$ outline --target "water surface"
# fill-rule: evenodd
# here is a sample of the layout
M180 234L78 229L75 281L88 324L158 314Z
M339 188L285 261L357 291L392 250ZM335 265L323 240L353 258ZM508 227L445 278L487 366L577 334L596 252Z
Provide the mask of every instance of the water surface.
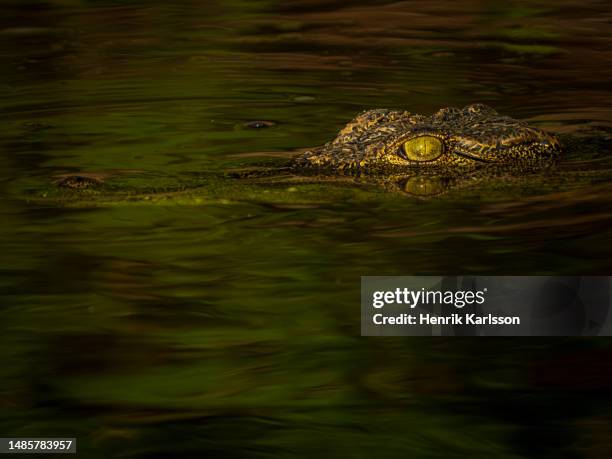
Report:
M609 449L610 348L608 341L363 339L359 337L359 284L361 275L454 274L612 274L610 155L605 147L612 125L612 8L603 1L461 2L315 1L131 2L59 0L4 2L0 26L0 147L2 271L0 430L7 436L77 436L81 452L89 457L253 456L420 457L605 457ZM320 187L314 200L300 184L278 184L244 200L238 194L208 202L69 207L20 199L20 190L48 184L59 174L133 172L153 181L186 178L290 157L295 151L327 142L355 114L367 108L401 108L424 114L476 102L489 104L499 111L557 133L599 137L601 147L573 153L554 178L492 193L474 191L425 200L373 192L365 200L349 186ZM244 128L245 121L274 120L275 126L258 130ZM279 190L297 196L281 203L265 195Z

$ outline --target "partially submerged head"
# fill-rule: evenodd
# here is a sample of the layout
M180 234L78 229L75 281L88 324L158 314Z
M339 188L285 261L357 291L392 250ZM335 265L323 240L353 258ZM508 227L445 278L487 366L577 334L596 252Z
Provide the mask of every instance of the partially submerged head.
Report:
M334 140L320 147L307 151L294 159L295 168L310 168L340 172L355 171L412 169L416 167L448 167L493 164L513 166L536 166L553 162L559 157L561 150L559 142L553 135L532 127L523 122L500 115L491 108L477 103L461 109L451 108L442 109L430 117L392 110L372 110L364 112L349 123Z

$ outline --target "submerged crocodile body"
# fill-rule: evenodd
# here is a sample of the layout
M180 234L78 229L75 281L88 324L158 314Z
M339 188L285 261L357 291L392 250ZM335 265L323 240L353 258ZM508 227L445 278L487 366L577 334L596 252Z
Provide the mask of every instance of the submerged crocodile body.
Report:
M194 172L175 175L145 171L123 170L57 174L52 184L33 181L18 186L17 195L32 202L77 206L121 205L139 203L199 204L206 202L257 202L299 205L344 200L380 200L402 195L429 198L453 192L453 196L476 196L480 199L501 199L569 189L610 180L612 169L608 164L611 139L610 135L561 135L563 146L554 135L499 114L491 108L477 104L460 109L445 108L428 117L392 110L370 110L359 115L345 126L333 140L322 146L307 150L287 159L277 159L255 167L251 161L245 167L221 173ZM562 152L565 160L557 165Z

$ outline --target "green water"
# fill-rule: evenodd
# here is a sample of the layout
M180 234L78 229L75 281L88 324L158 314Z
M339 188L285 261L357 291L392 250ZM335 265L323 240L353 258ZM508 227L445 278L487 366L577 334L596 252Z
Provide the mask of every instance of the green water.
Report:
M429 115L441 107L481 102L554 133L606 137L612 128L612 9L600 1L467 2L301 1L139 2L58 0L3 2L0 20L0 190L2 261L0 279L0 436L76 436L83 457L337 457L604 458L610 449L610 344L603 340L380 339L359 337L359 284L361 275L456 274L612 274L612 216L609 150L596 148L569 156L554 177L489 192L477 189L428 201L350 185L261 184L217 193L214 199L78 207L22 199L21 190L47 185L63 173L88 172L134 175L155 185L287 158L298 150L327 142L354 114L367 108L396 107ZM245 121L274 120L275 126L258 130L244 128Z

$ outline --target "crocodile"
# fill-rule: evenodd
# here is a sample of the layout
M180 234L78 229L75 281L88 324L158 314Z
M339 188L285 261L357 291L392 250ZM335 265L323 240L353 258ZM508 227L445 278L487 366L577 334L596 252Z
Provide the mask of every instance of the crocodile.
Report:
M428 168L445 169L488 164L494 164L519 167L545 165L555 161L560 155L561 145L554 135L530 126L526 123L500 114L492 108L482 104L474 104L461 108L444 108L429 117L404 111L384 109L367 110L349 122L332 141L297 155L290 161L289 168L295 172L339 173L380 174L391 174L424 167ZM62 175L55 183L60 187L82 189L102 185L103 179L93 174Z
M383 109L369 110L359 115L346 125L333 140L320 147L308 150L294 159L292 165L295 170L313 170L338 173L346 172L362 174L389 174L418 168L455 169L459 171L465 167L493 164L514 167L537 167L554 163L560 156L562 146L555 136L525 123L500 114L492 108L482 104L474 104L461 108L444 108L429 117L404 111Z
M220 174L202 172L172 176L143 171L88 172L63 174L56 177L52 185L36 186L28 190L28 200L60 202L64 205L98 205L143 202L199 203L203 201L271 201L288 203L330 200L349 189L363 198L372 190L397 192L423 198L428 198L463 189L487 188L486 196L504 195L504 185L516 196L518 192L531 193L547 189L554 190L571 183L583 183L602 171L559 170L558 164L562 154L570 157L609 150L609 140L595 138L583 139L569 135L557 136L509 117L501 115L491 108L480 103L460 108L443 108L429 117L398 110L378 109L365 111L354 118L329 142L321 146L301 151L291 157L256 167L251 163L245 168Z

